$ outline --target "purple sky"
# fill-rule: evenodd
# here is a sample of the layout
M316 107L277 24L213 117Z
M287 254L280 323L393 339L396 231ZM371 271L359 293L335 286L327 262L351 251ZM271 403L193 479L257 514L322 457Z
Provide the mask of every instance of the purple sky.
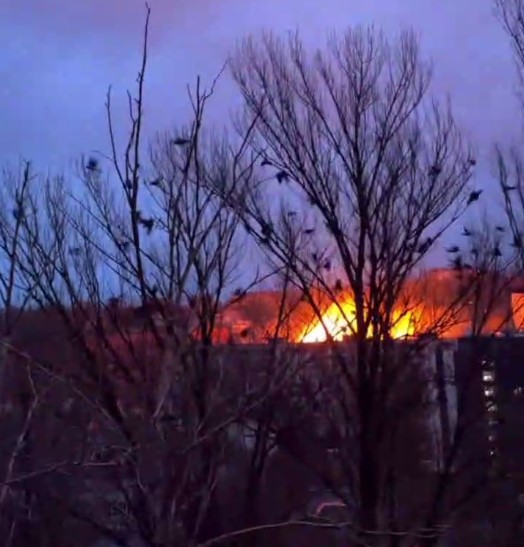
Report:
M486 158L494 139L506 140L518 130L514 93L514 75L511 55L506 39L493 15L491 0L324 0L317 2L302 0L149 0L152 10L150 71L148 76L147 123L148 131L165 128L171 122L184 121L187 105L185 86L200 73L207 82L215 75L238 38L263 28L284 32L298 27L306 41L318 44L329 30L357 23L375 23L392 33L404 25L412 25L419 34L425 52L435 60L435 90L451 93L456 114L477 145L481 161L480 184L486 185L489 179ZM4 0L0 7L0 32L4 40L0 53L1 99L0 162L21 157L33 159L39 168L67 168L82 152L87 153L94 148L106 149L104 102L107 86L112 83L116 97L123 98L126 88L134 84L138 64L144 9L143 0ZM213 118L225 119L233 96L231 86L224 80L214 103Z

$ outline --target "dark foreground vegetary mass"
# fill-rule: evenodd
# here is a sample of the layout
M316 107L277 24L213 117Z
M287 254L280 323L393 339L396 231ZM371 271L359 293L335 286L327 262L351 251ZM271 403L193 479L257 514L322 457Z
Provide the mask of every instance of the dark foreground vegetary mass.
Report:
M219 79L206 88L199 79L189 95L193 115L188 123L145 143L143 135L150 8L135 91L130 94L126 139L114 120L111 89L106 101L109 147L82 159L74 176L42 177L27 163L4 173L0 195L0 543L7 546L86 546L110 544L132 547L310 545L421 546L454 545L523 545L523 457L522 295L524 186L520 153L497 149L494 162L503 210L496 217L480 215L479 208L486 198L476 176L477 159L446 101L430 97L431 65L423 58L414 32L406 31L393 41L374 28L352 28L313 53L295 35L283 40L270 33L243 41L226 67L237 87L241 105L227 132L211 128L205 113ZM498 0L496 13L512 44L519 71L524 65L524 6L521 0ZM450 268L428 273L428 256L451 230L460 235L446 246ZM304 316L323 334L323 344L306 344Z

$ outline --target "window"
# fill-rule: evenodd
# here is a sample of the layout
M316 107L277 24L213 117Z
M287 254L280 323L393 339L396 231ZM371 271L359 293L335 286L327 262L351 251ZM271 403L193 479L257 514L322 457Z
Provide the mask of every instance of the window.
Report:
M492 360L484 359L483 358L481 365L486 369L493 369L494 367L494 363Z
M493 371L489 370L485 370L482 375L484 383L493 383L494 381L494 375Z
M489 403L487 406L487 411L492 414L496 414L498 412L498 408L496 404L492 403Z

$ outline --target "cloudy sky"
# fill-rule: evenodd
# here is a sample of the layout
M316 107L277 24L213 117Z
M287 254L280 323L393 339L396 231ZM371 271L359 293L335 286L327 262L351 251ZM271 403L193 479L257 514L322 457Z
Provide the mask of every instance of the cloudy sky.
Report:
M147 107L148 130L161 129L171 122L183 120L188 107L184 88L200 73L206 82L212 79L238 38L264 28L285 32L298 28L308 42L318 42L329 30L359 23L376 23L392 33L408 24L419 33L425 51L436 62L435 91L451 94L457 116L476 143L481 154L487 154L494 139L506 139L517 131L514 92L514 76L511 54L493 13L491 0L266 0L150 0L152 11L152 35ZM3 42L0 52L1 99L0 162L13 161L20 157L33 159L41 169L65 167L81 153L108 146L104 123L104 99L108 85L112 84L116 97L122 98L127 87L133 85L138 64L142 25L145 11L143 0L3 0L0 4L0 32ZM225 119L234 94L225 80L214 106L213 117Z

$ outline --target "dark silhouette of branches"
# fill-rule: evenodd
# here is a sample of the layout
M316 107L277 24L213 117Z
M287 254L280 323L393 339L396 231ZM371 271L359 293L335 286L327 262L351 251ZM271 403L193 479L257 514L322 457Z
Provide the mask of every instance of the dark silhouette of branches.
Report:
M469 186L476 162L454 121L449 105L427 97L432 67L421 59L414 34L405 31L394 43L372 29L351 29L342 35L331 37L326 48L309 55L297 35L283 41L270 34L246 40L232 59L232 72L244 100L244 111L237 121L239 131L251 129L249 143L253 154L262 158L258 183L251 178L242 189L243 201L215 187L242 219L246 228L274 264L290 268L291 277L322 322L326 321L326 306L335 306L355 347L350 356L337 348L336 371L341 383L332 403L343 475L335 489L348 507L356 507L354 516L366 541L366 530L378 529L385 518L394 518L385 502L400 486L385 480L388 464L384 455L386 441L395 437L393 419L396 410L411 408L411 416L427 404L421 391L418 402L395 396L401 384L417 383L412 349L404 353L390 340L401 317L410 314L409 307L398 312L407 284L446 229L479 200L482 192ZM425 327L428 334L438 332L436 322ZM330 325L324 324L328 341L333 334ZM459 295L456 305L463 305L463 295ZM450 314L439 318L449 324ZM423 340L413 344L423 350Z

